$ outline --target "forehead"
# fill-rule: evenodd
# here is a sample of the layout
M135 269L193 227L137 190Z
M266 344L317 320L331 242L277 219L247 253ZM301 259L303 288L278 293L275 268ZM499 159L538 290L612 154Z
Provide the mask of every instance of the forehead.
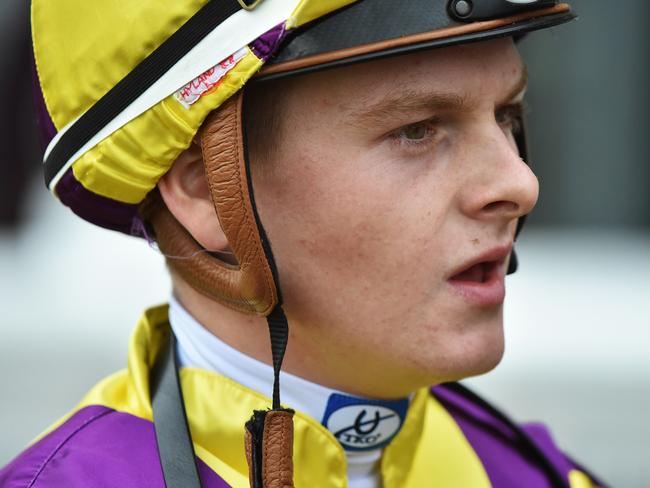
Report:
M511 38L493 40L419 52L360 64L305 76L295 86L301 98L330 105L357 110L393 94L407 91L457 94L463 97L498 97L501 91L507 92L522 77L524 66Z

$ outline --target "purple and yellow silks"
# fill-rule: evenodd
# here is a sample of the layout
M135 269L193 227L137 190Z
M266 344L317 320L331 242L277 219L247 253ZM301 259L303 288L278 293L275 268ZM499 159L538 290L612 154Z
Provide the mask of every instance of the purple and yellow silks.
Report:
M7 479L0 473L0 483L3 488L48 487L64 487L68 488L102 486L129 487L164 487L162 470L155 446L155 435L150 422L129 414L121 413L103 406L89 406L77 411L62 425L20 456L5 468ZM230 486L203 462L198 459L199 474L204 488L220 488Z
M274 4L281 4L288 14L278 22L264 27L259 36L251 37L222 56L211 55L206 61L211 71L238 54L237 59L207 83L208 71L190 76L152 106L100 139L70 163L51 188L59 199L81 217L100 226L130 234L141 234L142 226L138 214L139 205L181 152L187 148L207 115L235 93L256 73L277 49L281 41L296 28L349 4L356 0L266 0L258 11ZM33 0L31 10L32 36L36 75L36 102L42 130L47 142L58 136L203 7L208 0L104 0L100 2L77 0ZM204 85L189 100L183 96L183 90L194 84ZM245 22L238 33L247 30Z
M128 369L106 379L93 388L74 411L0 472L0 485L4 488L28 488L118 486L122 488L164 487L153 427L148 381L149 369L168 333L166 306L148 310L138 325L131 340ZM414 397L401 431L385 449L380 467L384 488L422 487L437 486L448 488L545 488L549 486L541 469L518 443L510 428L485 409L444 386L422 389ZM268 407L271 400L217 374L195 368L182 368L180 378L203 487L212 488L225 486L248 487L248 477L244 449L244 423L252 410ZM316 420L296 411L294 453L295 487L347 487L345 454L337 439ZM557 448L546 430L537 424L523 427L555 468L569 479L571 488L591 488L597 486Z

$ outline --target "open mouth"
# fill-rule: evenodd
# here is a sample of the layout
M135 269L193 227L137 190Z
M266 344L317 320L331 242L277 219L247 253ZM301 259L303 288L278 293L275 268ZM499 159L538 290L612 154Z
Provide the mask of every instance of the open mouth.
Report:
M480 306L492 306L502 304L505 296L504 273L505 258L499 260L485 261L472 265L449 278L449 283L453 289L471 303Z
M454 291L471 303L480 306L490 306L502 304L505 296L505 286L504 279L507 258L512 249L511 244L494 248L474 258L452 272L453 274L448 278L448 282Z
M450 278L451 281L464 282L485 283L496 277L498 267L501 261L485 261L476 264L459 273L458 273Z

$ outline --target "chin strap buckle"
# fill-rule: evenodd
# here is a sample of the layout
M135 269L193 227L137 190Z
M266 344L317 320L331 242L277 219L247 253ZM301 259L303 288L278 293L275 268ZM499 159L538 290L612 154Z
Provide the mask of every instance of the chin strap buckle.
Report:
M246 456L249 468L249 479L251 488L293 488L293 411L288 409L265 411L255 411L252 417L246 424L245 440Z

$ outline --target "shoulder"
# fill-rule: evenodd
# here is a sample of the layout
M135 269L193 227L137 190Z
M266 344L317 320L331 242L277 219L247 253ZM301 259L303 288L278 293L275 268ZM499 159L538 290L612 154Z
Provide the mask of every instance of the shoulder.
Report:
M494 486L524 486L531 487L562 486L577 488L606 487L598 479L576 463L557 446L546 426L539 423L517 424L497 408L459 383L448 383L431 388L431 393L444 407L453 418L481 460L491 481Z
M89 405L75 412L61 425L31 446L0 471L0 485L4 488L86 488L98 486L118 486L122 488L161 488L165 486L152 422L128 413L117 411L102 405ZM202 483L205 488L226 487L225 482L202 461L197 458L197 465Z
M149 421L127 414L121 413L104 406L92 405L81 409L71 415L65 422L27 449L0 472L0 485L7 488L48 487L62 486L73 487L105 485L101 481L110 477L112 485L128 487L133 486L164 486L160 483L154 483L160 470L155 448L155 437ZM142 484L133 483L138 477L146 481Z

